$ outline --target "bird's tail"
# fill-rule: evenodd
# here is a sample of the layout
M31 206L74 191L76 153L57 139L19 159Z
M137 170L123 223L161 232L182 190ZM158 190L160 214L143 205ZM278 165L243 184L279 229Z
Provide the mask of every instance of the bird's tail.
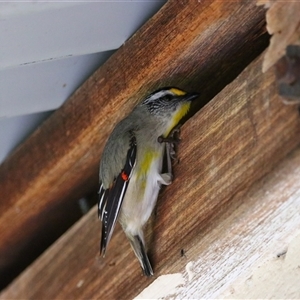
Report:
M135 253L135 254L139 260L140 263L143 271L146 276L148 276L148 277L153 275L153 270L150 262L146 252L144 243L142 239L138 234L131 239L130 240L131 245Z

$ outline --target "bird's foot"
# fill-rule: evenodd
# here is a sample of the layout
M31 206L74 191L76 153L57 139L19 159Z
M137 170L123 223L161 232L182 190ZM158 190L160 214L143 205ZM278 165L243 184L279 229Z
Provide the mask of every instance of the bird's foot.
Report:
M166 138L162 136L158 137L158 142L161 143L167 143L168 145L168 150L170 157L174 163L179 163L179 159L177 157L177 149L178 145L180 142L181 141L179 135L180 137L180 125L174 127Z
M172 129L167 137L159 136L157 140L160 143L179 144L181 140L180 141L179 135L180 137L180 126L177 126Z

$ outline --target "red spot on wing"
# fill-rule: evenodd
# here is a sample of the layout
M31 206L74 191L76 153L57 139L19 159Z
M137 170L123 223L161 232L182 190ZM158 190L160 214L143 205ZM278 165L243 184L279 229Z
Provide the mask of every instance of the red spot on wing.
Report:
M128 174L125 173L125 171L122 171L121 176L124 181L128 181L129 177Z

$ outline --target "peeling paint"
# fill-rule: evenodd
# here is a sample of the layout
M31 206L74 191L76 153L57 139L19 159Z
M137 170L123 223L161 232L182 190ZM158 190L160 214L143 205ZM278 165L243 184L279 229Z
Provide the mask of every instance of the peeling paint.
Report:
M161 275L152 283L139 294L139 295L134 298L134 300L143 299L155 299L162 298L175 294L177 291L177 287L184 284L185 282L183 275L180 273L175 273L173 274Z
M255 299L261 298L268 299L284 299L288 298L293 299L299 299L300 295L299 285L300 277L300 260L299 256L300 248L300 233L299 235L293 238L284 257L278 258L276 257L270 258L262 263L258 264L252 268L252 274L247 278L241 276L227 288L224 292L220 294L218 298L223 299L244 299L248 298Z
M189 282L193 280L191 279L193 279L195 275L194 268L194 263L195 262L191 261L187 263L186 268L185 267L188 276L188 280Z

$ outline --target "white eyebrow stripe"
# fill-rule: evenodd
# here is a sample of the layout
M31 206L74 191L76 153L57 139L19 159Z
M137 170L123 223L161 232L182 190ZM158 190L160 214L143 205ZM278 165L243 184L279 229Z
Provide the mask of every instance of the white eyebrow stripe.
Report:
M168 90L163 90L158 92L157 92L154 94L153 94L149 97L145 99L144 103L147 103L155 100L164 96L169 95L174 95Z

